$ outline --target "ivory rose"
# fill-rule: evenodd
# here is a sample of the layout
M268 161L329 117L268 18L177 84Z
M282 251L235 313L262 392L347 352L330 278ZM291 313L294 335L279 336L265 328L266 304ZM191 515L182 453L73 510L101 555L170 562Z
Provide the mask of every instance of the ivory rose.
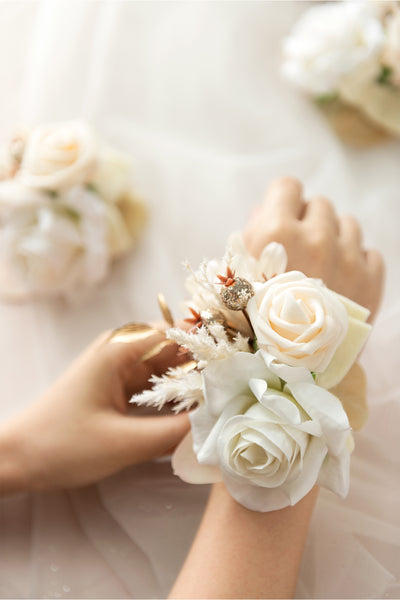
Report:
M322 372L326 369L338 347L345 337L348 326L348 316L345 308L335 295L317 280L308 278L301 272L291 271L273 278L264 283L254 283L255 296L249 301L247 308L257 339L258 346L264 349L283 363L295 367L305 367L311 371Z
M28 137L18 177L21 183L28 187L52 190L59 190L79 184L87 183L94 172L97 161L97 146L93 134L85 124L79 121L68 121L70 122L55 123L36 127Z
M176 474L186 481L194 483L203 483L223 480L231 494L238 502L250 509L264 512L279 509L296 503L309 492L317 482L343 496L347 495L349 483L349 449L347 443L351 429L346 414L339 399L310 381L298 381L282 387L281 381L266 365L260 352L253 354L239 352L232 357L211 363L202 371L205 400L190 416L193 431L178 448L173 458L173 467Z

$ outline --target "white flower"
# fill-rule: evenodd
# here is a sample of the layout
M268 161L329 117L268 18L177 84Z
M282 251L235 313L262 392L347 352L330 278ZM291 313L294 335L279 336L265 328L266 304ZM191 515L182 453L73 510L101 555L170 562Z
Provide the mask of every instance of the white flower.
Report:
M56 123L36 127L28 138L18 177L21 183L28 187L55 190L61 190L79 184L88 183L95 169L97 160L97 149L95 140L90 130L84 123L76 121Z
M256 281L262 281L264 277L268 279L274 276L285 272L287 265L287 255L283 245L276 242L272 242L265 246L262 251L259 258L255 258L248 252L241 233L236 232L231 235L228 240L227 247L223 260L223 264L229 266L235 271L237 276L247 279L251 282Z
M104 278L109 266L109 250L107 244L108 227L107 214L103 202L94 194L79 186L75 186L59 197L53 198L44 193L26 188L14 180L0 183L0 293L4 298L24 300L45 295L71 297Z
M255 296L250 299L247 308L257 339L258 346L274 357L278 363L285 365L285 381L297 379L287 375L288 367L303 367L320 375L318 381L323 387L331 387L339 382L349 370L367 337L370 327L365 323L369 312L358 305L329 290L318 280L306 277L302 272L292 271L278 276L264 283L254 283Z
M247 250L241 233L233 233L229 238L223 260L204 260L197 271L191 273L185 284L192 297L190 305L198 310L216 310L222 312L233 325L243 334L247 336L251 334L246 320L240 311L230 311L222 304L220 296L221 284L217 275L225 275L228 267L234 271L236 277L243 278L252 283L284 272L287 265L287 253L281 244L273 242L266 246L257 260Z
M382 25L368 8L368 3L360 2L337 2L314 6L306 11L294 27L289 37L285 40L283 49L284 55L283 73L292 81L307 91L317 95L330 94L336 92L343 76L359 70L365 71L365 77L373 77L379 74L379 55L384 43L384 33Z
M350 432L349 422L340 401L334 396L314 383L300 381L286 385L283 391L279 378L269 370L260 354L238 353L233 357L210 364L203 372L205 402L191 414L192 432L178 448L173 458L174 472L187 482L201 483L223 480L231 494L238 502L250 509L264 512L279 509L296 503L309 492L317 482L343 496L347 495L349 483L349 450L347 443Z

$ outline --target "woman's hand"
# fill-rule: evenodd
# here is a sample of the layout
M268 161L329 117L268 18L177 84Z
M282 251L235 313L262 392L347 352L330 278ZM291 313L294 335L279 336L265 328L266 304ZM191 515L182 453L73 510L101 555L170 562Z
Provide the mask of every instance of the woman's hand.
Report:
M280 242L285 246L288 256L288 270L299 270L311 277L321 278L329 288L351 299L368 308L371 312L371 320L375 315L383 292L384 270L383 259L377 250L365 250L362 245L362 231L356 219L350 216L338 216L330 202L325 197L315 197L307 202L303 199L301 183L289 176L274 180L268 190L263 205L256 208L244 233L245 240L249 250L255 256L259 256L265 245L272 241Z
M132 464L146 461L163 454L178 444L190 428L187 414L164 416L128 416L128 401L132 394L140 391L146 386L151 373L160 374L183 360L177 353L179 347L166 339L162 332L148 327L139 335L125 327L111 338L109 333L102 336L91 345L45 395L23 413L0 427L0 493L10 493L25 490L40 490L81 486L94 482Z

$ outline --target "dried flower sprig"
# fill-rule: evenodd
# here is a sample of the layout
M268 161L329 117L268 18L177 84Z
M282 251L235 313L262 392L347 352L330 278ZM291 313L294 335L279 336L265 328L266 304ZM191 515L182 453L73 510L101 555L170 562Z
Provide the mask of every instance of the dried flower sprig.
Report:
M140 394L133 396L132 401L137 405L154 407L160 410L168 403L173 402L174 405L172 410L177 413L191 408L204 400L202 389L202 378L200 372L195 370L189 372L184 368L179 367L168 370L162 377L153 375L149 380L153 385L152 389L144 391Z

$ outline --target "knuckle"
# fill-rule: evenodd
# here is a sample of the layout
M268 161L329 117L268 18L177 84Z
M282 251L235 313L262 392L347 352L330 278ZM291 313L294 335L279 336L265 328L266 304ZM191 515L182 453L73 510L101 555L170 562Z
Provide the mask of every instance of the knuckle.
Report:
M281 176L273 179L269 187L269 190L276 187L281 188L285 188L290 189L296 192L301 193L302 189L302 185L300 181L295 178L291 176L285 175L287 176Z

